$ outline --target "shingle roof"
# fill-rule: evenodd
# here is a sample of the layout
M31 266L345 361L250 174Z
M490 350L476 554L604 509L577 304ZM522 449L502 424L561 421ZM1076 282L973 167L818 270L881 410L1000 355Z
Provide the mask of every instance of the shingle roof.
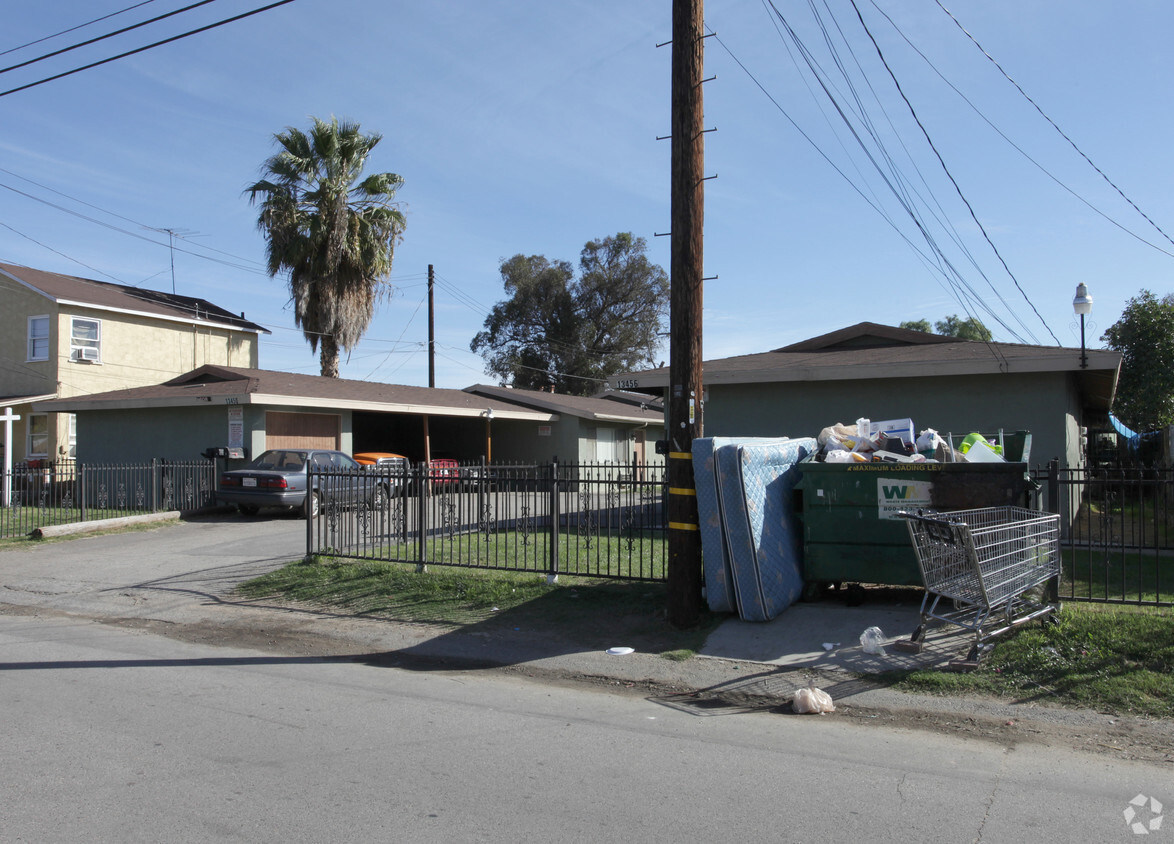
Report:
M662 424L664 415L659 408L627 405L601 398L572 396L538 391L478 384L465 388L466 392L561 414L565 414L589 419Z
M703 365L703 384L774 383L839 380L866 380L1004 373L1074 372L1081 380L1082 391L1092 400L1107 407L1112 398L1121 361L1119 351L1086 349L1087 367L1080 367L1080 350L1063 347L962 340L865 322L772 351L705 361ZM668 367L632 373L615 374L611 381L637 382L639 389L666 387L670 381Z
M208 403L279 405L475 417L492 408L495 418L552 421L553 413L534 410L453 389L440 389L352 380L266 370L206 365L162 384L60 399L39 404L38 409L62 411L138 408L170 406L195 406Z
M212 323L243 331L271 333L264 328L203 299L138 288L39 270L22 266L0 263L0 272L58 303L72 303L100 309L143 314L194 323Z

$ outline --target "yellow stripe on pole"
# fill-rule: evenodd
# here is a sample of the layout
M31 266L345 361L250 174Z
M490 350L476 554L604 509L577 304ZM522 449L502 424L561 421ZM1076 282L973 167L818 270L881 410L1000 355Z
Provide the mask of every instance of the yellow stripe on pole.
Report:
M692 456L691 452L670 452L668 456L672 459L692 460Z
M696 494L696 490L692 488L686 488L670 487L668 491L670 495L695 496Z
M699 528L697 524L693 524L676 522L669 522L668 526L670 530L699 531Z

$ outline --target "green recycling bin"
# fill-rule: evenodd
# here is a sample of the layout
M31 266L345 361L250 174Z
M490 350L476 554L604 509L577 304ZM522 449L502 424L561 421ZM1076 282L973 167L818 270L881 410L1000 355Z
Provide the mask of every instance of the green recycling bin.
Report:
M905 522L896 514L903 510L953 510L995 506L1023 506L1032 483L1028 473L1031 433L1019 432L1004 437L1004 452L1009 462L987 463L821 463L812 457L798 465L803 475L798 485L801 496L800 511L803 523L804 581L809 591L834 583L861 583L891 585L923 585L918 564Z

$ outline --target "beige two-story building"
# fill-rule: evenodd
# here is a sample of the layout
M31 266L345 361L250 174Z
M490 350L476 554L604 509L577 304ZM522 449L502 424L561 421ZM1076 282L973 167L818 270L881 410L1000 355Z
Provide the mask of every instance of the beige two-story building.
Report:
M0 264L0 419L12 416L11 458L14 464L24 461L67 461L75 455L76 423L73 414L34 412L32 403L55 398L67 398L161 383L206 364L251 368L258 368L259 336L268 330L205 300L53 273L16 265Z

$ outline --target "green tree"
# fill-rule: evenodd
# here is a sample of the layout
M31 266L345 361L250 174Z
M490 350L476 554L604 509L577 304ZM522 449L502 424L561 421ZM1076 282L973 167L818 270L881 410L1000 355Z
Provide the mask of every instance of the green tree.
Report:
M1125 425L1138 432L1148 432L1174 424L1174 294L1169 294L1159 300L1149 290L1142 290L1140 294L1128 302L1120 319L1100 337L1109 348L1123 353L1121 371L1112 407L1114 413Z
M586 243L581 253L577 280L569 262L519 254L501 262L500 270L507 299L496 304L469 348L485 357L488 371L514 387L534 389L553 388L559 392L575 395L592 394L611 373L653 364L659 341L658 334L668 310L669 283L665 270L647 260L645 240L626 232Z
M993 339L991 333L977 318L968 318L964 320L955 315L951 315L933 324L937 334L982 342L989 342ZM899 324L899 328L932 333L929 321L924 319L913 321L904 321Z
M369 154L382 138L378 133L363 135L357 123L314 119L308 134L291 126L274 137L281 149L263 164L263 178L247 188L251 203L260 202L258 227L267 237L267 266L270 276L287 271L295 321L314 350L320 349L321 375L338 378L340 349L351 351L368 328L378 299L391 293L390 276L395 248L401 240L406 221L393 199L404 180L393 172L362 176Z
M955 315L950 315L943 320L935 323L936 331L939 335L957 337L963 339L984 342L991 342L992 334L978 319L973 317L962 320Z

